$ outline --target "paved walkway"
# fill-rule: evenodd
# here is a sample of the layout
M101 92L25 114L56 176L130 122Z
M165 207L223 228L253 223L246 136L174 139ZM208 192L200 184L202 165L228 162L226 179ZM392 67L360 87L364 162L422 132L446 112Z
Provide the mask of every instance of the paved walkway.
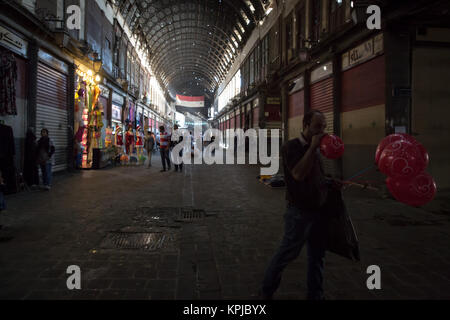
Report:
M0 237L12 236L13 240L0 242L0 299L254 299L266 267L282 236L284 205L284 189L273 189L262 184L256 178L260 169L255 166L202 165L186 166L183 173L168 172L160 173L159 157L154 157L154 167L150 169L139 167L120 167L71 173L55 177L55 184L50 192L36 190L7 197L8 210L0 216ZM362 261L354 263L330 253L326 256L325 275L325 290L328 299L450 299L450 217L446 195L439 204L422 209L411 208L368 190L350 188L345 191L347 205L359 237ZM305 250L299 258L287 267L275 299L303 299L305 295ZM368 265L378 265L381 269L381 290L369 291L366 286ZM68 290L66 268L75 264L81 268L81 290Z

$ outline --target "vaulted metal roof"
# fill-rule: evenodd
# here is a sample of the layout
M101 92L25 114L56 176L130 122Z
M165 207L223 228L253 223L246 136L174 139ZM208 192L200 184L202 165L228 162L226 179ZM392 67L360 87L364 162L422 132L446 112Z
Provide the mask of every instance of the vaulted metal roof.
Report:
M151 67L155 75L163 86L171 93L172 97L177 93L189 95L205 95L212 98L212 94L226 75L240 48L242 48L256 25L265 16L265 10L270 4L270 0L113 0L133 33L137 35L147 47Z

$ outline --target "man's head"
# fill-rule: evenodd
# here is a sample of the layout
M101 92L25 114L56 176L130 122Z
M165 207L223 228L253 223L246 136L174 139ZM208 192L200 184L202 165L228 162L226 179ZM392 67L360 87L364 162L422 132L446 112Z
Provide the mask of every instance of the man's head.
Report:
M164 126L160 126L159 129L160 132L164 132L165 130Z
M174 130L178 130L179 128L177 124L174 125Z
M324 131L326 127L326 121L325 117L321 111L317 110L310 110L304 115L303 122L303 133L306 139L309 141L311 140L313 136L319 134L324 133Z
M44 137L48 136L49 134L48 129L44 128L41 130L41 136Z

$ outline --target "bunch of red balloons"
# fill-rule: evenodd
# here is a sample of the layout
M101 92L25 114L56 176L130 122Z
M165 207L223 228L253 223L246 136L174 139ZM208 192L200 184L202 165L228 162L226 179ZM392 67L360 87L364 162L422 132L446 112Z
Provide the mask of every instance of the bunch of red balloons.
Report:
M333 134L327 134L322 137L320 144L320 150L323 156L324 156L329 159L337 159L341 157L343 155L344 151L344 144L341 138Z
M436 184L432 176L425 172L429 162L429 156L424 146L408 134L400 133L392 134L384 138L378 145L375 156L375 162L381 172L387 175L386 183L389 190L396 200L406 204L417 207L421 206L429 202L434 198L437 189Z

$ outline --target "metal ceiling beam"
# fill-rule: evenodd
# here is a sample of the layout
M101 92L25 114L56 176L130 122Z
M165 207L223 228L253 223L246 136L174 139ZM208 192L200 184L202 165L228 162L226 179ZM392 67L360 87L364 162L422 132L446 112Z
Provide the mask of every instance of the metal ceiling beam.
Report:
M197 63L203 66L205 65L208 67L208 71L212 71L213 75L217 73L217 64L212 63L208 60L203 59L201 62L197 62L198 59L202 59L196 55L188 54L186 55L180 55L176 57L171 57L163 60L157 67L154 71L155 74L159 74L161 70L166 70L166 68L178 68L182 64L186 65L193 64ZM219 70L220 75L225 75L225 73Z
M209 78L210 75L205 72L204 69L197 67L190 66L182 71L177 70L173 70L169 72L163 77L160 78L165 86L168 86L173 79L177 77L183 77L193 79L193 77L192 73L195 72L197 76L198 75L204 76L203 77L203 78L212 80L210 82L211 87L219 84L220 83L213 78ZM194 82L196 81L194 80L190 80Z
M176 50L176 46L180 50L185 49L185 52L190 51L195 51L199 50L199 52L203 55L207 57L211 54L216 57L222 66L225 71L228 70L226 62L224 60L224 52L218 52L211 48L213 50L210 52L202 50L204 49L191 48L186 47L183 43L170 43L161 48L158 54L152 57L149 62L151 66L158 65L161 60L166 56L168 56L167 52L172 52L172 50ZM203 45L208 45L208 43L204 41L196 41L205 44ZM183 42L189 41L189 44L193 39L187 39Z
M173 70L167 73L161 80L164 84L166 86L168 86L173 79L178 77L179 78L186 78L193 82L197 82L198 81L194 80L194 76L201 76L206 79L210 80L208 82L211 87L218 85L218 81L214 79L209 77L209 73L208 75L203 69L196 67L189 67L180 72L179 70ZM195 75L191 74L195 72Z
M171 58L175 56L185 55L189 53L190 54L196 54L199 59L209 60L213 63L219 68L219 72L227 72L227 62L224 57L223 53L219 53L214 51L210 52L206 52L199 48L186 47L186 46L179 47L179 43L174 50L173 46L168 48L168 50L172 50L170 54L161 54L154 60L150 62L155 71L158 70L160 65L166 60ZM231 62L235 60L230 59Z
M172 30L163 34L156 39L158 40L152 41L154 38L147 38L147 42L154 48L153 51L157 51L159 45L160 47L160 42L168 41L171 38L173 38L173 33L176 33L178 31L183 31L175 36L195 33L196 35L200 34L205 36L205 38L209 38L213 37L214 40L219 40L214 42L219 42L227 48L230 42L236 50L239 45L239 41L237 47L232 41L231 36L229 35L219 28L214 28L223 34L226 37L228 41L225 40L216 35L211 33L211 27L193 26L184 27L180 27L174 28L172 25ZM192 28L195 32L189 31L185 31ZM195 30L201 30L201 33L196 33ZM165 40L165 37L170 38ZM233 37L236 38L236 36Z

